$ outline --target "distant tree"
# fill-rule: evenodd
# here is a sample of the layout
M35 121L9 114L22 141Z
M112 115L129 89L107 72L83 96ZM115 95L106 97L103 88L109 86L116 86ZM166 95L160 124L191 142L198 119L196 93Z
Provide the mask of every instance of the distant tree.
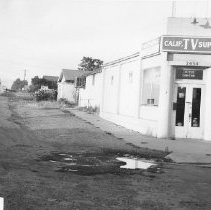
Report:
M20 78L16 79L13 83L11 87L11 89L17 91L15 90L19 91L17 90L22 90L22 87L23 89L25 85L28 85L28 81L26 80L20 80Z
M31 84L29 88L30 92L34 92L41 88L42 85L46 85L46 81L44 79L40 78L37 76L35 76L35 77L31 79Z
M45 79L41 78L40 78L37 76L35 76L35 77L31 79L31 84L36 85L34 86L39 86L39 88L43 85L47 85L47 81Z
M99 59L94 59L90 57L83 57L80 64L79 65L78 70L89 71L93 71L100 68L103 64L103 61Z
M42 85L43 86L48 86L49 89L52 89L57 90L57 82L51 81L49 81L43 78L38 78L40 77L36 76L35 77L31 79L31 86L29 87L30 91L30 92L34 92L40 89Z

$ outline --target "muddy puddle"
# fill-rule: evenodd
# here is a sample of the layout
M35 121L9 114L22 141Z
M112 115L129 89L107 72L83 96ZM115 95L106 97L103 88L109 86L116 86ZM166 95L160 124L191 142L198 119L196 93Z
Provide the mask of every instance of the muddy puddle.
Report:
M38 160L41 161L46 161L53 165L52 166L53 170L60 172L68 172L80 175L83 175L90 176L88 175L106 174L106 173L119 175L122 174L142 174L146 172L155 173L160 173L162 172L161 168L163 163L159 162L156 160L149 160L142 158L131 156L127 154L119 156L119 154L101 154L103 153L98 154L94 153L90 154L83 153L85 154L63 153L55 153L55 152L48 155L40 157Z
M120 166L120 168L131 169L141 169L145 170L151 168L149 167L154 167L158 165L155 162L155 161L143 159L134 158L124 157L117 157L119 158L115 158L118 160L127 163L124 165Z

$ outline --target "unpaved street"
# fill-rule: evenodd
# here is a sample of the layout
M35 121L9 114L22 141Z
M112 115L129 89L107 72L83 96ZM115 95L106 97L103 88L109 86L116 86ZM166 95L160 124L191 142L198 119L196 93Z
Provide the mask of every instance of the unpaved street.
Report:
M112 133L106 133L95 127L89 123L60 108L58 104L50 102L42 102L38 103L31 101L24 100L13 97L9 99L5 97L0 97L0 196L5 198L5 209L18 209L22 210L29 209L47 209L51 210L66 209L97 209L101 210L112 209L159 209L163 210L168 209L211 209L211 168L202 167L194 165L178 165L173 163L165 162L164 158L166 154L164 151L154 151L134 146L121 139L116 138ZM138 170L119 169L122 162L115 159L122 156L131 156L148 158L155 160L159 166L148 171Z

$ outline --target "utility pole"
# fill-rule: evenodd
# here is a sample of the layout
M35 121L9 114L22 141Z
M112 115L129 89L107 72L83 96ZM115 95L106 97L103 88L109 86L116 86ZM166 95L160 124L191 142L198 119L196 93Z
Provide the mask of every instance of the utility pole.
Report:
M206 3L206 13L205 18L208 18L209 14L209 0L207 0Z
M24 71L24 82L26 78L26 68Z
M172 3L172 17L175 17L176 15L176 1L173 0Z

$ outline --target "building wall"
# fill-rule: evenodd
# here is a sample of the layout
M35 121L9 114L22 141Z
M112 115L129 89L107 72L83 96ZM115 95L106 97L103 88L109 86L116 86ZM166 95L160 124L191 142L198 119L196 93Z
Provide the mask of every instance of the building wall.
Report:
M133 61L126 63L122 64L120 67L120 72L119 99L119 114L121 115L133 117L137 117L138 106L139 100L139 89L140 69L140 58Z
M130 129L141 132L142 134L162 138L168 136L169 128L169 113L171 109L171 104L170 100L171 92L171 71L167 61L167 53L162 53L155 56L152 56L141 60L140 56L127 62L123 62L116 66L104 69L105 82L104 87L102 109L100 116L115 123ZM154 82L155 76L159 76L155 87L153 86L157 96L156 103L154 104L147 104L144 98L144 94L149 92L151 90L145 88L145 80ZM112 87L109 86L109 79L113 74L120 80L116 80L116 85ZM132 72L132 82L130 76ZM148 72L154 72L149 74Z
M103 102L102 106L103 112L112 113L117 113L118 103L118 94L119 80L119 76L120 66L118 65L113 65L115 66L110 66L104 69L103 70L103 77L104 81L103 88Z
M75 102L75 100L74 95L76 90L74 84L64 82L60 82L59 84L58 82L58 92L57 99L61 99L62 98L66 99L71 102Z
M80 90L79 99L79 106L84 107L100 107L101 96L102 90L102 73L98 73L96 74L87 76L86 79L86 84L85 88L81 88Z
M128 61L118 63L107 67L103 69L103 82L102 105L102 112L107 113L126 116L131 117L137 117L138 109L139 98L139 94L140 64L140 57L137 58L128 60Z
M105 79L104 82L102 102L102 109L100 113L100 116L108 120L125 127L133 130L138 131L146 135L157 136L158 129L159 108L157 106L142 104L142 97L141 95L143 87L143 77L141 65L140 56L138 58L132 59L126 62L121 62L113 66L108 67L103 70L103 74ZM159 67L161 60L161 56L155 56L142 61L143 68L155 67ZM113 84L111 86L111 79L113 75L114 77Z

